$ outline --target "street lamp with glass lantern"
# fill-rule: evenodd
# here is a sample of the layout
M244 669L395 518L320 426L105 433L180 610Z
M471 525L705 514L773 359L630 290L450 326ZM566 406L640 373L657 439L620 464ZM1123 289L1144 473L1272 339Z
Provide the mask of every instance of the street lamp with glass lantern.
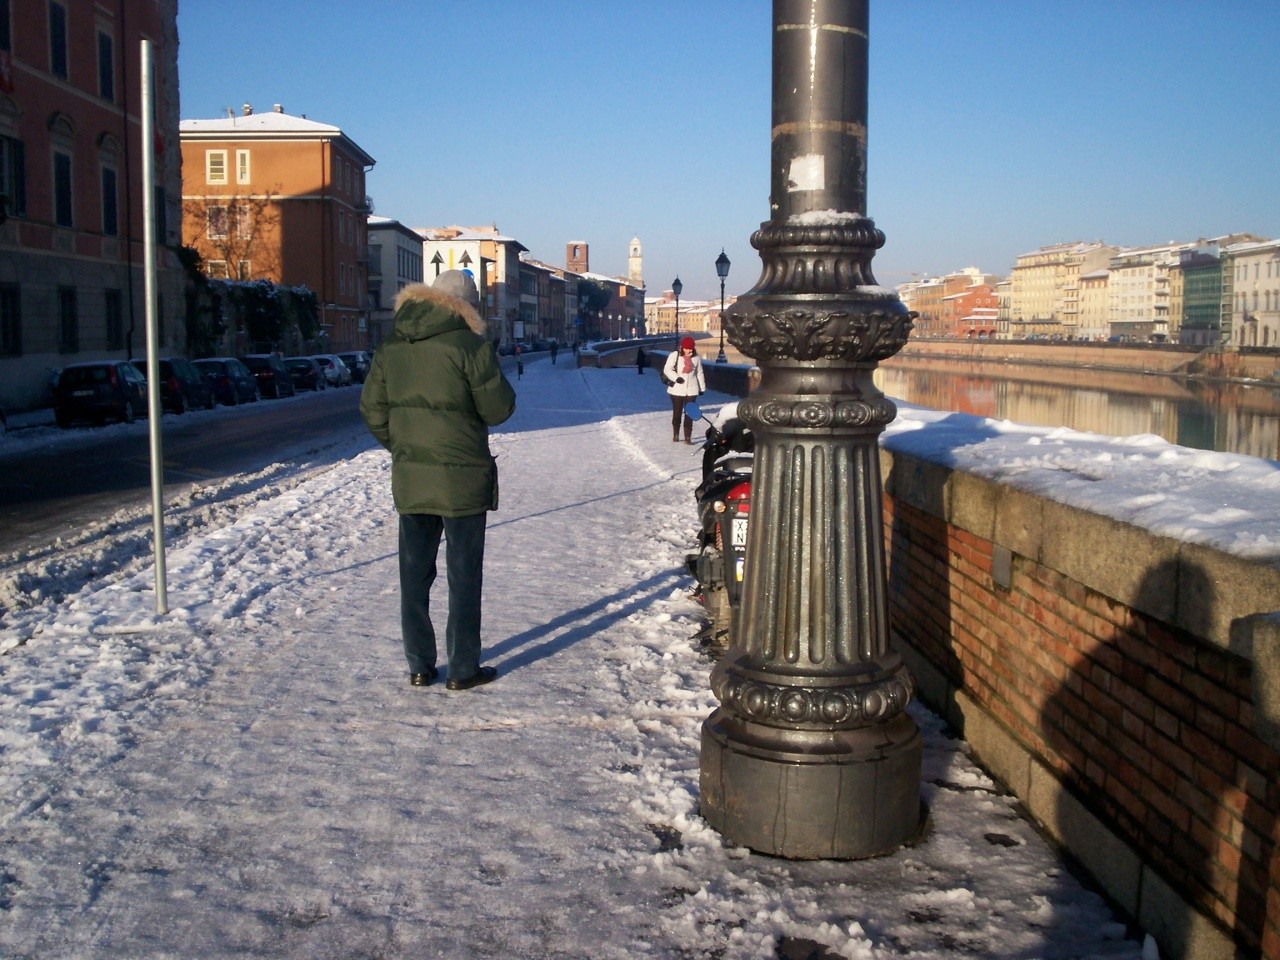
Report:
M684 286L677 275L672 284L672 290L674 294L676 302L675 317L675 336L679 339L679 305L680 295Z
M730 261L723 249L715 262L716 270L720 280L721 294L720 329L720 342L717 363L723 364L727 362L724 345L724 313L725 291L725 281L728 275L730 267Z

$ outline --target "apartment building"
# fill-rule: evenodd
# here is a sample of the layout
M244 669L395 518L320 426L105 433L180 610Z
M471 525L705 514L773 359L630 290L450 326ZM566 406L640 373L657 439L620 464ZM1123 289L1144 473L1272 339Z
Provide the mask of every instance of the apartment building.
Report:
M1280 347L1280 240L1238 242L1224 246L1222 275L1224 294L1222 321L1224 339L1237 346L1265 347Z
M138 356L145 344L143 159L148 149L155 157L155 215L158 243L171 246L179 241L180 156L178 150L177 0L118 0L110 6L85 0L0 0L0 404L17 411L49 403L49 372L79 360ZM185 343L181 268L174 254L163 248L158 257L158 316L161 348L180 353ZM154 142L141 143L140 49L144 38L153 44L156 104Z
M1079 301L1078 323L1075 334L1078 339L1091 340L1104 340L1110 337L1110 328L1108 294L1108 285L1109 271L1104 268L1080 274L1078 279Z
M388 337L392 330L395 298L399 291L410 284L422 282L424 278L422 237L414 230L393 219L369 216L367 220L368 252L368 274L369 346L374 348Z
M481 295L481 309L487 323L489 338L505 343L515 339L516 322L521 320L522 301L520 259L529 250L518 241L501 233L495 224L490 226L453 226L416 228L423 240L424 265L427 282L431 282L442 272L453 269L471 269Z
M676 302L673 291L667 290L659 297L652 297L645 300L644 310L646 331L650 334L670 334L676 331Z
M971 298L964 298L965 292L982 285L994 286L1002 279L997 276L984 273L976 267L968 267L947 275L910 282L900 286L897 291L907 308L916 312L915 335L922 337L954 336L960 312L968 313ZM991 318L991 331L995 329L995 314Z
M1010 315L1010 332L1013 337L1050 335L1072 338L1080 336L1080 296L1079 277L1106 266L1110 258L1117 253L1117 248L1097 242L1072 242L1050 245L1018 256L1011 272Z
M994 339L997 333L998 301L994 285L987 283L971 285L944 298L943 313L944 335L951 338L970 339Z
M266 279L280 285L309 287L318 297L321 328L334 351L369 348L367 218L372 203L365 191L365 177L376 161L338 127L285 113L279 103L269 112L257 113L246 103L240 114L224 118L184 120L180 125L182 157L182 230L185 243L201 254L209 277L236 280Z
M1171 272L1171 323L1176 329L1179 342L1206 346L1221 342L1221 301L1223 262L1220 249L1215 246L1195 248L1181 253L1178 262Z
M1171 326L1171 272L1178 264L1182 253L1195 247L1195 243L1171 243L1153 246L1127 249L1114 256L1109 263L1108 296L1111 335L1131 340L1165 339L1178 333Z

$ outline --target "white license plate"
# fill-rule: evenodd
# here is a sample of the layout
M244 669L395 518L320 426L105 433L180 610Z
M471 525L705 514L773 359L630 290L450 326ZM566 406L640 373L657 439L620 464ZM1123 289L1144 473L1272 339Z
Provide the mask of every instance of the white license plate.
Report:
M86 397L94 395L94 391L90 389L88 390L81 390L73 391L72 395L76 397Z
M748 518L737 517L732 519L731 538L731 545L734 547L745 547L747 542L747 534Z

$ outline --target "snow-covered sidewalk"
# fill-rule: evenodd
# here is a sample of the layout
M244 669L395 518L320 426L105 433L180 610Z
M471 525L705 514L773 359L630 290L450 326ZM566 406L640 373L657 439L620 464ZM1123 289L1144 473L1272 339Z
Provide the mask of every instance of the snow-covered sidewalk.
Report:
M170 542L170 614L153 615L152 571L129 517L104 527L96 552L65 579L47 562L0 582L0 791L0 955L9 957L640 958L850 957L1139 958L1141 949L1097 896L1086 891L928 711L913 709L926 735L924 790L934 829L920 845L871 862L790 863L727 847L697 818L698 726L714 705L706 685L710 664L690 640L700 621L681 562L693 534L697 449L669 442L669 408L656 376L575 367L568 358L526 363L516 416L494 435L501 474L501 510L491 515L486 568L485 659L501 671L496 684L464 693L410 688L399 643L396 537L387 455L364 436L347 437L348 458L311 474L238 479L237 495L216 508L192 508ZM442 629L445 589L435 591Z

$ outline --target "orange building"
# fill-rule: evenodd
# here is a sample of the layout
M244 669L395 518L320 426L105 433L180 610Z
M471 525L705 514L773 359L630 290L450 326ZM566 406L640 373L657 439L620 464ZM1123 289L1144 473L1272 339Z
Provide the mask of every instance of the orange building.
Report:
M376 161L335 126L284 113L278 104L270 113L255 113L247 103L241 115L211 120L183 120L180 126L183 166L183 242L199 251L209 276L241 280L266 279L281 285L309 287L318 297L321 327L334 351L371 347L369 330L367 217L372 205L365 192L365 176Z
M989 284L974 284L944 298L944 335L948 337L970 339L995 339L998 311L998 299L994 287Z
M80 360L136 357L145 344L143 161L140 84L142 39L152 43L156 95L154 151L157 240L161 245L177 243L180 179L177 140L178 104L176 0L122 0L107 5L84 0L0 0L0 287L0 405L11 410L31 409L49 403L49 371ZM175 256L161 248L158 258L160 344L164 350L182 351L185 341L181 268Z

